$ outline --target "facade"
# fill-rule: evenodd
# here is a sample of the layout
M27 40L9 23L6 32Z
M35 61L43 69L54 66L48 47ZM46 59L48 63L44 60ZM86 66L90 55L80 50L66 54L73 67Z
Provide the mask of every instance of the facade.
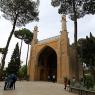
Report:
M62 28L59 36L54 37L40 41L37 40L37 36L38 28L36 25L33 31L34 35L32 42L31 51L29 61L28 68L28 72L30 79L30 80L35 81L47 81L51 80L51 82L54 78L54 81L61 83L63 82L65 77L70 78L72 77L72 73L73 73L71 66L72 68L70 61L69 42L67 29L66 24L66 17L64 16L62 16L62 21L61 19L62 27Z

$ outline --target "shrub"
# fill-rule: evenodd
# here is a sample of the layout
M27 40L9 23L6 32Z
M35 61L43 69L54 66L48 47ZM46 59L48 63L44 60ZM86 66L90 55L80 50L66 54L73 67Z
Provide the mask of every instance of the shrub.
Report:
M91 74L86 74L84 78L84 85L87 89L95 87L94 86L94 80Z

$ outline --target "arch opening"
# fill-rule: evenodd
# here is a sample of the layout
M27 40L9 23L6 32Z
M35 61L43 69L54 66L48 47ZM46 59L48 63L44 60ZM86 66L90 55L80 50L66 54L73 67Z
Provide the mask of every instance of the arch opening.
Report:
M48 46L44 48L39 55L38 60L39 75L39 80L42 81L47 81L56 82L57 80L57 55L55 51L55 50Z

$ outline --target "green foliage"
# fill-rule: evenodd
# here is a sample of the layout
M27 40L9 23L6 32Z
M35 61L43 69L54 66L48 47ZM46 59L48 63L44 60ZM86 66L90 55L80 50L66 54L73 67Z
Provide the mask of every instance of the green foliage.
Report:
M29 50L29 45L31 44L33 37L33 33L29 31L27 31L27 34L24 40L25 43L28 44L27 56L26 59L26 66L27 68L27 63Z
M29 30L25 28L18 30L14 32L15 37L18 37L16 38L21 39L25 41L26 43L31 42L30 39L31 41L33 37L33 33Z
M25 43L28 44L28 47L26 61L26 75L27 73L27 63L28 57L29 47L29 43L30 45L33 38L33 33L29 30L25 28L23 28L23 29L15 31L14 33L15 37L16 37L22 40L21 42L21 46L22 48L22 41L24 40ZM20 55L21 53L21 48L20 49ZM23 74L19 74L22 76L23 76ZM21 68L21 70L22 70L22 69Z
M1 3L0 6L2 13L3 11L3 17L4 15L5 19L10 20L12 22L14 22L15 17L17 16L16 26L17 24L17 26L21 26L26 24L30 22L30 21L37 20L38 20L38 13L39 15L38 8L38 2L34 2L33 0L1 0L0 3Z
M85 0L85 3L83 7L84 9L85 12L86 10L86 14L93 14L94 16L95 12L95 0Z
M23 65L19 70L18 74L19 78L24 79L27 77L27 69L26 65Z
M7 42L5 49L6 50L3 55L2 62L1 72L3 69L5 64L5 60L7 53L10 42L15 29L15 26L22 26L30 22L34 21L38 21L38 17L39 11L38 13L39 0L36 1L38 2L31 0L0 0L0 9L3 14L3 15L5 18L6 19L11 21L13 25L13 27Z
M31 35L30 32L31 31L25 28L21 28L23 29L20 29L14 32L15 37L19 38L20 39L24 39L28 36Z
M86 0L52 0L51 4L53 5L51 6L57 7L55 6L60 6L58 12L59 14L63 14L68 15L70 16L71 20L74 20L75 17L74 17L76 13L76 18L79 18L84 16L85 14L85 13L83 9L83 5L85 1Z
M82 64L84 62L87 66L88 67L90 72L92 75L92 77L93 75L95 80L95 38L90 32L90 37L87 36L86 39L79 39L78 44L78 51L79 59L80 57Z
M94 38L90 32L90 37L87 36L86 39L79 39L78 44L78 53L80 58L82 58L82 62L86 63L88 67L89 66L95 66L95 36Z
M31 42L33 38L33 33L29 30L25 28L23 28L14 32L15 37L17 37L17 38L22 40L21 43L20 51L20 55L21 55L21 51L23 39L26 44L31 44Z
M27 44L31 44L33 37L33 33L31 31L26 37L24 40L25 43Z
M94 80L92 76L90 75L92 74L86 74L85 77L85 84L84 85L87 89L95 87L94 86Z
M17 74L20 67L20 59L19 48L18 43L17 43L15 48L11 57L11 59L8 65L8 68L6 70L8 74L13 74L11 73Z

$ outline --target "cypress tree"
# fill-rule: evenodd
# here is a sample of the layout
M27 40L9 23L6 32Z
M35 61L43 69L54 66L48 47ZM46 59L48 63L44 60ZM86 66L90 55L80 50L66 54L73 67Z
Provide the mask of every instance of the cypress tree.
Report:
M14 50L12 55L11 58L11 59L8 65L7 72L9 74L13 74L11 73L17 74L20 67L20 59L19 48L18 43L17 43Z

